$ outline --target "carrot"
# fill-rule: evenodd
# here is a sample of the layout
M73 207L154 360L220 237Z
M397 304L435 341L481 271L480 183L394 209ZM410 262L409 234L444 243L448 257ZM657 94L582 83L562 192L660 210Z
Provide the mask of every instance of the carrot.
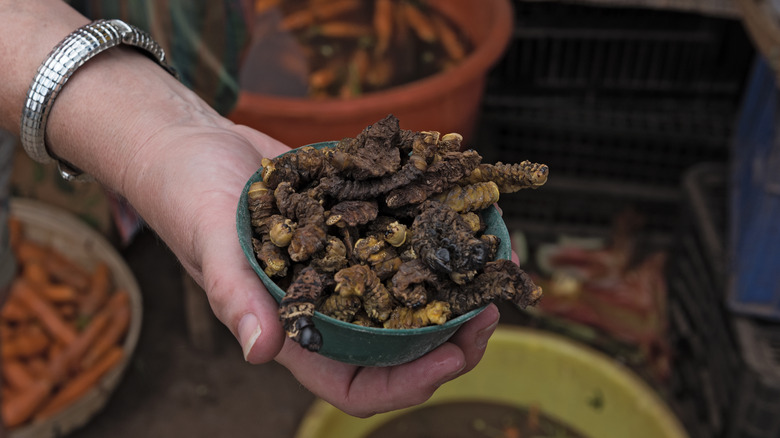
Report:
M111 317L110 324L101 335L94 343L81 362L81 368L90 368L113 347L118 345L128 329L130 321L130 309L128 305L115 311Z
M80 316L87 317L92 316L105 302L108 298L111 285L111 274L108 265L100 261L91 274L88 288L85 296L81 303L79 311Z
M348 22L328 22L317 26L316 30L319 35L332 38L358 38L370 36L372 33L372 28L369 26Z
M76 303L68 302L63 303L57 303L56 308L59 314L63 319L69 323L76 324L77 329L80 325L76 323L78 316L78 307ZM86 321L84 320L80 320L77 322Z
M56 309L44 299L39 294L30 284L23 279L18 279L12 283L11 290L11 295L17 299L27 307L40 321L53 337L67 345L73 342L76 338L77 334L74 328L66 323L57 313Z
M406 17L405 10L400 4L399 6L394 8L393 15L393 42L390 44L397 44L401 47L405 47L409 40L409 36L411 32L410 25Z
M7 385L3 385L0 389L0 400L7 399L11 398L15 396L15 391L14 391L9 387Z
M60 342L54 342L50 347L46 353L46 357L48 362L52 362L56 358L61 355L66 348L66 346Z
M372 63L366 75L366 82L375 87L380 87L385 85L389 82L393 75L393 71L394 67L392 62L385 58L383 58Z
M109 323L109 314L106 312L99 312L73 342L66 347L62 353L52 359L49 364L49 373L51 381L57 384L63 381L69 374L74 365L79 362L90 347L103 331Z
M11 393L8 397L3 399L1 408L2 417L7 428L12 428L22 424L32 417L36 410L44 404L51 393L52 387L51 383L45 380L36 380L23 391Z
M458 61L464 58L466 54L466 50L459 40L455 31L447 24L443 18L435 16L433 21L435 25L443 47L451 59Z
M391 0L377 0L374 5L373 26L376 38L376 43L374 49L375 56L380 56L384 54L389 47L392 36L393 28L393 5Z
M36 324L17 330L13 338L6 340L0 347L0 354L3 359L24 358L35 356L44 353L51 346L51 341L44 331Z
M35 263L39 263L49 257L49 251L43 246L26 239L21 239L16 246L16 252L15 254L18 260L22 264Z
M27 367L29 371L34 377L39 379L44 378L48 375L48 367L47 362L44 358L40 356L36 356L31 358L26 361Z
M35 418L45 418L59 411L77 400L95 385L103 375L112 369L120 362L124 355L123 350L119 347L114 347L98 362L92 368L86 369L70 380L36 413Z
M10 298L5 304L0 311L0 317L3 321L10 322L19 323L27 321L32 318L32 316L23 305L16 300Z
M331 19L339 15L357 8L361 5L360 0L331 0L327 1L323 1L312 4L311 9L315 18L318 20L323 21Z
M71 262L63 256L53 250L51 256L45 260L44 265L50 274L52 278L60 282L71 286L80 291L84 291L89 285L89 275L87 271L80 266Z
M328 66L317 70L313 72L309 75L309 86L313 89L321 89L325 88L329 86L336 80L337 74L333 66Z
M81 365L84 368L89 368L107 351L114 345L118 345L130 325L130 299L126 291L120 290L113 295L117 295L117 299L111 301L106 307L109 312L109 325L91 347L90 351L85 355Z
M359 0L342 0L340 1L334 1L324 2L312 5L308 8L286 15L283 19L281 24L281 28L289 31L302 29L313 24L318 21L323 21L328 20L353 9L361 5Z
M350 68L354 68L355 72L359 81L361 82L364 80L370 64L370 57L368 51L364 49L356 49L350 59Z
M255 0L254 5L254 11L256 15L261 15L266 12L278 6L281 0Z
M434 43L437 39L437 33L429 18L419 9L414 5L410 3L404 3L402 4L404 16L412 29L423 42Z
M28 240L24 240L19 243L16 254L20 264L25 265L29 263L40 263L48 272L51 277L59 281L70 285L74 287L78 290L83 290L88 286L89 280L89 276L85 269L69 260L60 253L52 248Z
M3 381L9 385L13 389L18 390L23 390L27 387L32 385L36 380L23 363L18 360L4 360L1 368Z
M41 262L37 261L31 261L23 265L22 273L22 277L31 283L37 286L42 286L50 283L50 281L48 273Z
M280 25L281 29L289 31L304 28L311 25L314 21L314 14L309 8L286 15Z
M0 340L4 341L12 338L16 335L17 325L19 324L9 324L7 321L0 324Z
M19 244L24 238L23 232L24 230L24 226L21 221L21 220L15 217L11 217L8 221L9 239L10 247L15 251Z
M106 303L103 309L110 314L115 312L119 309L126 307L129 307L130 301L130 296L126 291L122 289L118 289L112 294Z
M64 284L45 284L38 287L38 289L43 297L55 304L60 304L75 303L79 297L77 291L72 286Z

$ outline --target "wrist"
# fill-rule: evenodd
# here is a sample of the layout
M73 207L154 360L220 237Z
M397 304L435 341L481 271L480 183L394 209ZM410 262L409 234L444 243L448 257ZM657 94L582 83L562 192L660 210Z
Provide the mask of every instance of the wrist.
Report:
M20 137L21 143L28 155L36 161L44 163L56 161L61 175L65 180L72 180L77 178L88 179L87 175L71 164L52 154L46 144L45 132L49 115L59 94L68 81L77 70L96 56L115 47L132 46L144 52L157 62L164 69L175 76L176 74L167 62L164 51L147 33L120 20L97 20L75 30L54 47L40 66L29 88L22 113Z
M51 153L90 174L112 189L123 193L125 176L132 169L136 158L149 155L144 149L154 146L152 140L159 132L181 124L209 123L213 111L185 87L149 58L133 48L117 47L99 54L76 71L63 89L51 111L46 132L47 143Z

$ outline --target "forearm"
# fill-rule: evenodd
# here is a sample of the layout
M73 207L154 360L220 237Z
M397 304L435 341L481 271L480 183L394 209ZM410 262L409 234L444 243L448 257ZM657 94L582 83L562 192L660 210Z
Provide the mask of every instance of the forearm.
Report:
M12 132L18 132L22 107L27 89L38 67L52 47L74 29L86 23L86 19L74 11L62 1L56 0L28 1L18 1L0 0L0 55L0 71L3 79L0 83L0 126Z
M196 125L224 123L210 108L155 63L133 48L118 47L103 52L78 69L65 86L53 104L46 131L46 142L50 152L76 165L111 188L124 194L129 189L127 175L141 156L154 162L154 151L148 151L150 139L170 125ZM4 24L0 29L0 52L4 60L0 85L0 122L5 129L18 134L22 107L29 86L38 67L54 46L75 29L89 21L60 0L42 0L31 2L16 2L0 0L0 16Z

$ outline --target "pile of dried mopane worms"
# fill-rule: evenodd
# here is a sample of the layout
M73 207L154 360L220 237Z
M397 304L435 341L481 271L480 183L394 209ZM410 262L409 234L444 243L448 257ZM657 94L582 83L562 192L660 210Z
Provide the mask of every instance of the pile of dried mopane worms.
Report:
M400 129L398 119L390 115L362 131L356 138L345 138L331 148L302 147L275 158L262 160L261 180L250 185L247 195L253 232L253 248L261 267L286 293L280 303L280 317L288 336L314 352L322 346L322 338L312 319L315 309L333 318L365 326L400 329L439 324L499 299L524 307L539 301L542 291L523 270L509 260L495 260L500 238L486 233L482 212L497 202L500 194L543 185L548 178L548 166L526 161L515 164L486 164L475 150L461 150L461 135Z
M36 242L25 236L25 226L19 219L12 217L9 223L11 247L18 263L18 272L11 285L7 301L0 312L0 345L2 353L2 416L5 426L12 429L31 422L44 420L72 405L98 384L103 376L118 365L126 355L121 345L132 319L129 292L115 287L109 266L100 260L93 268L88 269L68 259L66 255L47 245Z

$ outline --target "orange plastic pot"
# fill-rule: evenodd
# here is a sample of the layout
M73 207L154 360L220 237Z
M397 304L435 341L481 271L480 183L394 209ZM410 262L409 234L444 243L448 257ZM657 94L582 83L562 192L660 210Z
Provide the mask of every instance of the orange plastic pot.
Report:
M228 116L232 121L260 130L292 147L355 136L367 126L393 113L398 118L402 128L413 130L435 130L443 133L457 132L463 135L466 143L471 139L477 119L487 74L504 52L511 37L513 22L510 0L430 0L430 4L452 19L472 41L475 48L459 65L449 70L411 83L348 100L315 100L274 96L241 91L236 106Z

